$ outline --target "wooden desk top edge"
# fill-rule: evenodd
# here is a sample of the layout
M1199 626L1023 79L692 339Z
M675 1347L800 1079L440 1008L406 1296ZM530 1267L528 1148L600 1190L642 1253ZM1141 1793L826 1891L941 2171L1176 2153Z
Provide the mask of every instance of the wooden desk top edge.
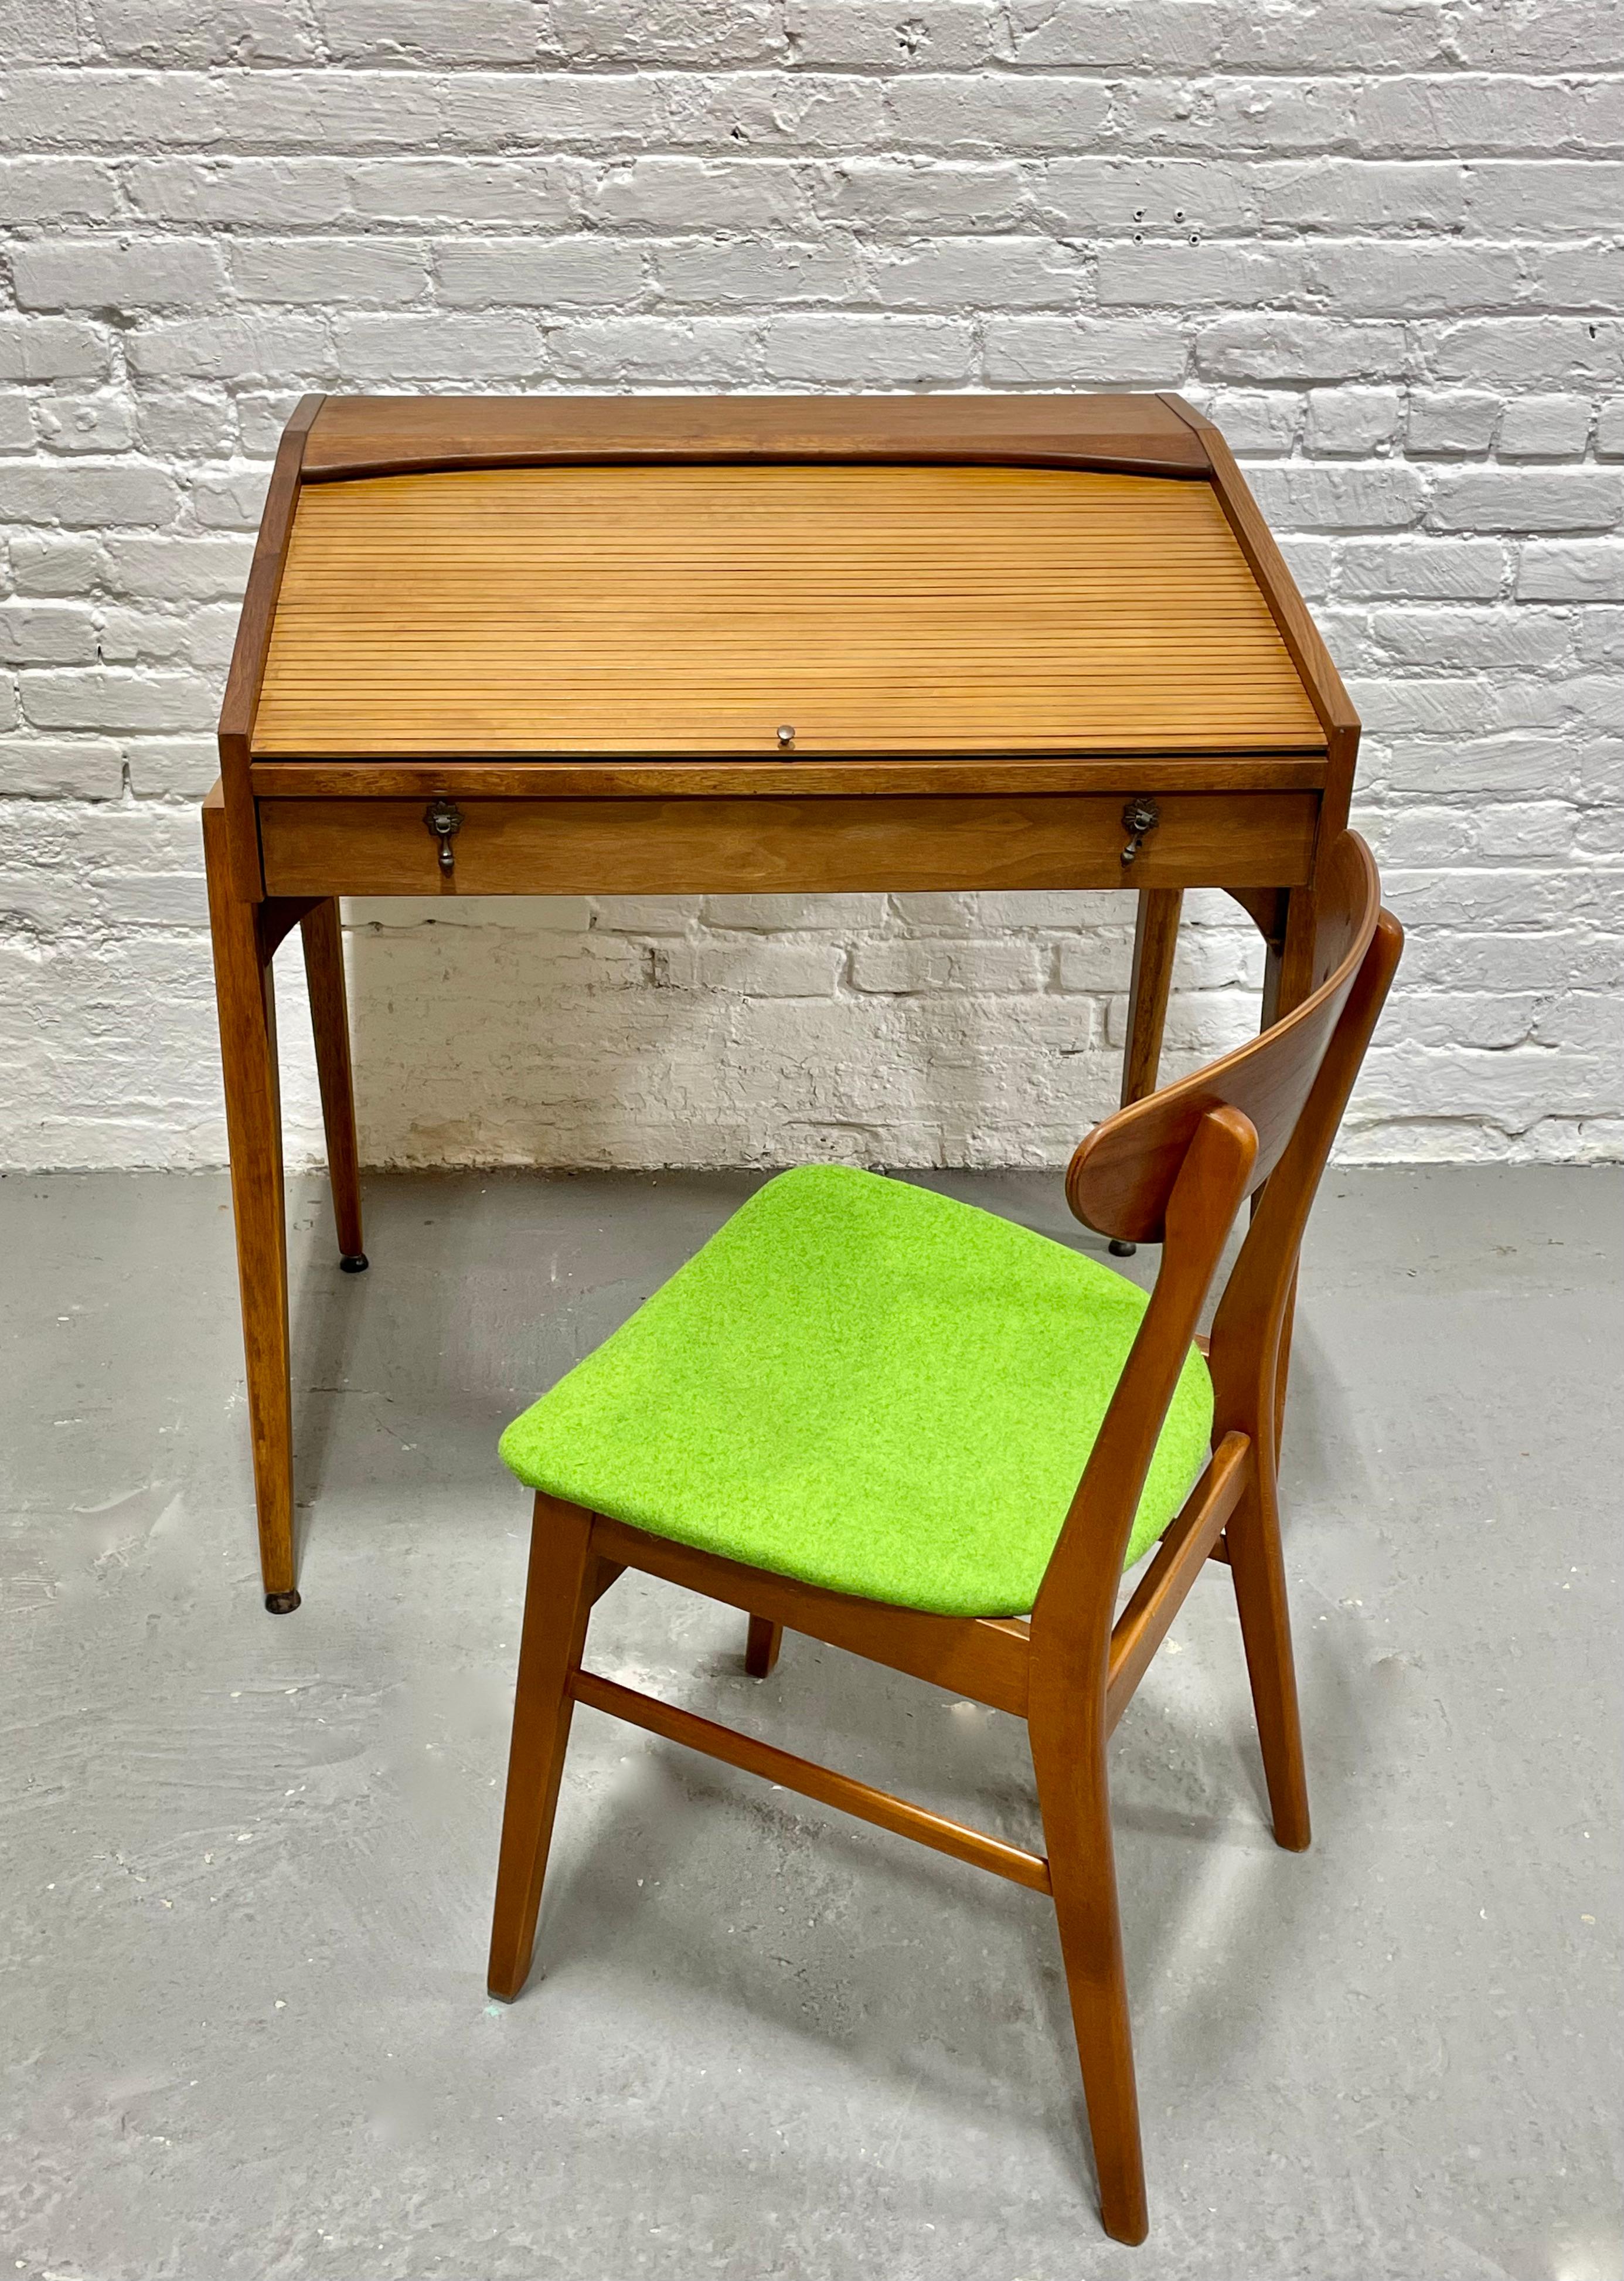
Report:
M301 479L312 482L458 468L592 463L857 460L1043 466L1201 478L1212 472L1202 431L1159 396L920 396L327 397L311 420Z

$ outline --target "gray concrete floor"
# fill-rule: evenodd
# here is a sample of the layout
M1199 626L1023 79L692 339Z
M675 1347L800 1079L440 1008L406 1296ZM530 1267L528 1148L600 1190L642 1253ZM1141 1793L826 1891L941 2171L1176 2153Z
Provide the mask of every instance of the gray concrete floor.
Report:
M227 1184L204 1176L15 1177L1 1181L4 1869L0 1954L0 2272L83 2281L595 2281L635 2276L1028 2281L1123 2275L1376 2281L1619 2281L1624 2264L1612 2175L1619 1402L1619 1182L1609 1172L1474 1170L1333 1175L1311 1234L1284 1471L1317 1844L1300 1858L1270 1843L1235 1626L1222 1572L1202 1580L1114 1744L1117 1814L1154 2231L1136 2253L1099 2235L1051 1915L1040 1899L584 1712L578 1715L534 1981L511 2010L488 2004L481 1982L528 1515L493 1452L500 1425L661 1280L754 1185L745 1176L376 1178L368 1184L370 1275L337 1274L319 1179L293 1186L304 1610L268 1618L257 1591ZM742 1619L631 1578L599 1607L597 1666L1030 1843L1037 1832L1019 1725L799 1639L765 1687L741 1675ZM938 1184L1075 1241L1055 1175L963 1176Z

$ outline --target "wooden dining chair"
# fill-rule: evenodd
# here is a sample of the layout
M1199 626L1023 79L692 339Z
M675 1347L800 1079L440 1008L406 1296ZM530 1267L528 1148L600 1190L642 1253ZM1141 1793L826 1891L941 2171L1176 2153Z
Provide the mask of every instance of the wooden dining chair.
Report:
M1153 1293L1031 1231L903 1181L828 1165L787 1172L766 1185L612 1337L507 1430L502 1455L536 1495L489 1967L491 1994L514 1999L528 1972L573 1707L583 1703L1053 1897L1074 2022L1105 2230L1125 2243L1145 2238L1147 2216L1109 1806L1106 1744L1185 1597L1209 1559L1228 1564L1235 1587L1276 1842L1296 1851L1309 1844L1309 1817L1276 1501L1277 1391L1300 1243L1314 1192L1401 951L1368 848L1349 832L1323 867L1313 994L1253 1042L1104 1120L1071 1159L1065 1191L1074 1216L1104 1236L1165 1247ZM594 1674L581 1661L592 1604L628 1566L708 1595L749 1613L748 1667L767 1674L785 1626L1027 1720L1044 1839L1040 1856ZM1197 1324L1240 1207L1262 1190L1202 1354ZM1114 1622L1120 1577L1155 1543L1160 1547Z

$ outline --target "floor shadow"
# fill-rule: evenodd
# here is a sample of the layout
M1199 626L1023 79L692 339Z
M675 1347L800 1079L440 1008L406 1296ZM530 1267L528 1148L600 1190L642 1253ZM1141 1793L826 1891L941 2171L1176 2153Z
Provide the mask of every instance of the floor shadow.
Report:
M335 1437L342 1433L345 1398L350 1394L353 1358L364 1337L368 1299L367 1277L346 1275L341 1269L326 1178L304 1175L289 1187L289 1336L294 1450L296 1574L319 1502Z
M1091 2156L1065 1976L1051 1908L1038 1897L682 1751L581 1716L537 1950L538 1976L642 1974L746 2017L766 2049L781 2035L812 2038L890 2075L898 2099L922 2092L972 2115L989 2102L1045 2130L1078 2185L1092 2188ZM1286 1997L1312 1946L1314 1881L1274 1844L1266 1817L1235 1780L1244 1751L1230 1723L1174 1704L1131 1709L1118 1745L1117 1864L1136 2034L1144 2074L1212 2098L1233 2057L1232 2016L1266 2017ZM589 1649L588 1662L720 1719L1040 1852L1043 1842L1020 1723L791 1635L774 1680L759 1686L739 1679L740 1639L677 1676L648 1605ZM1321 1812L1338 1819L1346 1776L1333 1765L1319 1784ZM1320 1685L1309 1707L1314 1728L1343 1713ZM1194 1771L1203 1803L1180 1805ZM1173 1768L1165 1804L1152 1794Z

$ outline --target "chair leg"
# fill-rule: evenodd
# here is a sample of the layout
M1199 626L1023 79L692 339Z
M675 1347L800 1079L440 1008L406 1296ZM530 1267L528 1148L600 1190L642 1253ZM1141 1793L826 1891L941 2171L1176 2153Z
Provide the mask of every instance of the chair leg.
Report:
M327 1145L330 1187L341 1264L347 1273L361 1272L368 1264L363 1246L358 1156L354 1104L351 1055L338 901L330 898L315 905L300 921Z
M753 1678L763 1679L770 1675L778 1659L781 1646L782 1626L768 1619L751 1615L749 1619L745 1659L746 1673Z
M530 1968L539 1906L573 1706L569 1683L579 1666L595 1590L597 1561L591 1550L592 1515L579 1507L538 1493L535 1503L487 1985L492 1996L511 2002L520 1992Z
M1131 2245L1142 2242L1148 2233L1148 2215L1102 1734L1091 1750L1074 1720L1047 1716L1035 1708L1029 1733L1058 1929L1086 2098L1104 2229L1114 2238Z
M1276 1843L1288 1850L1305 1851L1312 1842L1305 1771L1272 1452L1260 1448L1256 1454L1253 1480L1228 1525L1226 1535L1254 1705Z

